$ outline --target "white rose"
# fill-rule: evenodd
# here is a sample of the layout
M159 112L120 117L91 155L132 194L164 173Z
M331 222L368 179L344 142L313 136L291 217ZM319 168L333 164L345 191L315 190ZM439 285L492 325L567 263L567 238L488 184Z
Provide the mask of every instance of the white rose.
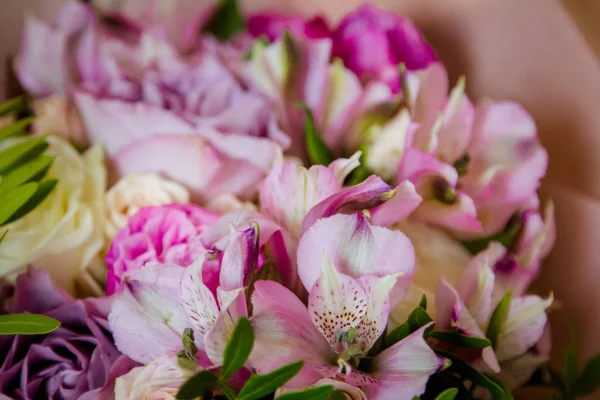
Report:
M192 374L185 372L177 366L177 361L175 357L163 357L154 361L147 365L134 368L128 373L116 379L115 384L115 400L175 400L177 392L181 386Z
M313 386L317 387L322 386L333 386L336 391L340 391L344 393L347 400L367 400L365 393L360 389L344 382L339 381L331 379L322 379L313 385ZM284 394L289 393L296 391L295 389L280 389L275 393L275 398L276 398Z
M404 221L394 226L394 228L406 234L413 244L416 256L416 262L413 280L405 298L391 313L391 322L396 326L405 322L409 314L419 303L423 294L427 295L428 303L428 313L435 318L435 291L440 280L443 276L450 284L454 285L471 259L471 255L460 242L452 238L442 230L422 223Z
M187 190L179 184L163 178L157 174L151 173L145 174L131 174L124 177L115 184L106 194L106 217L105 232L107 237L112 240L119 230L126 226L128 218L137 212L140 208L150 206L158 206L176 203L182 204L190 202L190 196Z
M55 95L41 99L36 99L33 103L32 107L36 117L32 123L32 132L42 134L52 134L74 142L82 146L86 146L87 142L83 125L75 105L70 102L64 97L60 95Z
M103 245L104 197L106 174L103 158L103 153L101 147L93 147L81 156L68 142L58 137L48 136L48 154L56 157L48 173L48 177L58 179L58 183L48 197L34 210L23 218L0 228L0 236L7 230L6 237L0 245L0 276L13 278L26 266L31 264L37 267L45 269L50 273L55 283L68 292L74 293L83 272L88 275L86 268L92 264L99 265L97 256ZM2 144L9 146L21 140L17 139Z

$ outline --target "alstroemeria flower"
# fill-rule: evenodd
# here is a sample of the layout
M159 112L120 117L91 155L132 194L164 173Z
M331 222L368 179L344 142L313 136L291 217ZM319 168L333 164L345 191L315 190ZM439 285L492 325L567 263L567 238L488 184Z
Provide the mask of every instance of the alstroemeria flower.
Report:
M413 139L412 148L405 153L397 179L401 181L407 179L414 183L424 201L413 217L451 229L465 237L487 236L501 231L514 213L534 196L547 167L547 154L538 139L535 124L531 116L516 102L484 102L475 109L464 93L464 80L460 80L448 97L448 76L441 64L433 64L425 70L407 73L407 98L413 119L420 126Z
M312 39L330 38L331 31L325 19L319 15L307 21L303 16L297 15L293 16L273 13L261 13L248 16L248 30L250 34L256 38L265 37L271 42L280 38L287 31L297 36L302 35Z
M222 253L219 268L216 272L205 268L213 255L206 251L186 269L176 265L149 263L125 277L122 292L116 297L109 321L114 330L115 344L131 358L142 363L148 363L163 355L177 352L182 349L181 338L185 328L192 328L195 333L196 343L201 351L198 361L203 366L218 366L222 362L223 352L238 318L247 314L244 289L258 261L257 231L253 229L233 233L227 246Z
M252 323L255 331L255 345L249 361L260 374L294 361L303 360L305 364L299 374L285 385L290 388L300 388L312 385L324 378L335 378L362 389L369 399L386 399L393 395L396 399L410 399L423 393L429 377L444 364L423 340L423 328L380 353L370 361L369 372L361 370L366 362L364 358L379 336L384 332L390 307L389 294L394 286L397 275L388 275L380 278L372 275L355 279L339 272L323 257L321 276L309 293L308 308L291 292L277 283L270 281L257 281L252 299L253 309Z
M437 315L436 328L441 329L455 329L472 336L484 337L493 312L504 293L504 288L497 286L495 280L496 276L493 270L495 263L507 252L499 243L492 243L488 249L480 253L472 260L457 284L455 289L444 280L440 284L436 295ZM483 364L481 368L499 372L508 363L528 353L540 341L548 320L546 310L554 302L551 295L547 300L534 295L514 296L511 300L507 317L500 330L494 350L487 348L482 351ZM528 371L529 376L534 372L535 367Z
M333 56L341 58L346 66L360 77L362 81L379 80L385 82L395 91L400 90L400 76L398 72L398 67L401 62L410 70L415 70L424 68L437 59L433 48L427 43L418 29L411 20L393 13L384 11L371 4L365 4L346 16L340 23L333 35L334 41Z

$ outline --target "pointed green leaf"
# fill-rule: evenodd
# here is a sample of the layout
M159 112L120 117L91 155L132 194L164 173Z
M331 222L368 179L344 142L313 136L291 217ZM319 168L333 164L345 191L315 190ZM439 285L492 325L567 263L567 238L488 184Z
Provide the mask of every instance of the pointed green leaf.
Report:
M18 96L20 97L15 97L0 103L0 117L10 113L14 113L20 111L25 108L26 104L26 100L25 96Z
M222 380L221 379L219 385L221 389L225 394L228 399L229 400L236 400L237 396L235 390L231 387L224 381Z
M456 388L452 388L446 390L440 394L434 399L437 400L454 400L456 397L458 393L458 389Z
M425 310L426 312L427 308L427 299L425 294L424 293L419 304L419 306Z
M27 214L32 211L41 203L42 203L55 187L58 181L54 179L53 180L49 180L38 183L33 182L23 185L16 189L12 190L9 194L20 188L33 184L37 185L37 189L33 195L10 217L6 223L10 223L15 221L23 217ZM0 222L0 226L3 224Z
M254 336L252 326L247 318L241 318L238 322L232 335L225 349L223 363L220 374L221 378L228 379L244 365L248 358L252 350L254 343Z
M337 390L330 394L329 400L347 400L347 397L345 393L339 390Z
M42 155L28 162L27 162L12 170L7 174L5 175L0 183L0 194L25 183L32 181L39 181L44 177L52 164L54 158L46 155Z
M482 374L459 357L453 354L440 351L435 352L441 356L450 360L452 363L448 369L459 375L462 378L470 381L474 384L488 390L494 400L507 400L512 399L512 395L502 387L488 377Z
M491 346L491 341L485 338L474 337L458 333L459 332L433 331L430 336L440 341L464 348L468 348L483 349L487 347Z
M28 117L19 120L9 125L0 128L0 141L10 137L17 136L24 134L26 129L30 124L33 121L34 117Z
M289 364L267 374L261 375L253 375L246 383L238 395L238 400L257 400L273 393L296 375L302 368L304 364L302 360L297 362Z
M566 351L565 355L564 378L565 386L568 393L573 394L573 386L578 378L578 373L576 353L573 347L569 347Z
M218 387L218 377L211 372L206 370L204 370L195 375L185 382L179 390L176 396L177 399L182 399L186 400L191 399L195 399L211 392Z
M417 331L417 330L433 321L431 318L423 308L419 306L413 310L409 316L408 321L411 331L411 333Z
M44 152L47 148L48 144L45 137L40 136L23 141L0 152L0 174L4 175L8 170L17 166L22 163L32 159Z
M333 386L328 385L324 386L310 388L303 390L290 393L287 393L277 397L277 399L282 400L328 400L334 391ZM344 395L344 399L346 398Z
M387 348L397 343L402 340L408 336L412 333L410 327L408 323L404 323L395 329L387 335L385 339L385 344Z
M574 386L574 391L576 395L581 396L586 396L592 393L597 390L600 386L600 355L598 355L590 360L584 368L580 376L577 380Z
M0 195L0 226L4 225L10 222L12 217L34 196L38 187L38 183L32 182L21 186L9 192L4 193Z
M4 335L23 334L27 335L46 334L55 330L61 325L60 322L48 316L35 314L10 314L6 315L0 315L0 335Z
M245 26L244 19L241 14L236 0L221 0L215 12L210 20L205 26L204 30L211 33L221 41L225 41L231 38L235 34L244 30Z
M305 111L306 115L305 124L305 143L307 154L312 165L328 165L335 160L332 152L319 135L316 128L313 113L307 105L303 104L301 106Z
M497 341L503 325L506 320L510 306L512 296L512 292L507 292L502 298L493 312L486 332L486 336L490 341L494 349L496 349Z

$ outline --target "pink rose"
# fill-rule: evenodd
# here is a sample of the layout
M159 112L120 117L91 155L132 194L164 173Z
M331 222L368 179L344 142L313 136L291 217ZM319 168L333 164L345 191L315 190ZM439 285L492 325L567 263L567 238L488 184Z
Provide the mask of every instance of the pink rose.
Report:
M212 224L217 220L218 216L197 206L173 204L166 206L141 208L139 212L129 218L127 226L119 231L113 241L105 259L108 266L108 273L106 287L107 296L119 291L124 277L141 268L149 261L185 266L189 265L206 250L198 237L207 226Z
M365 4L346 16L334 32L333 56L340 58L344 61L344 65L354 72L364 81L368 81L376 79L386 82L394 90L400 90L398 65L403 62L409 70L423 69L437 59L434 50L425 40L418 29L410 19L401 17L396 14L384 11L370 4Z
M266 36L271 43L282 36L285 31L288 31L296 36L301 35L313 39L329 38L331 35L331 31L326 20L322 16L317 16L309 20L297 15L291 16L273 13L253 14L248 19L248 30L251 35L255 37Z

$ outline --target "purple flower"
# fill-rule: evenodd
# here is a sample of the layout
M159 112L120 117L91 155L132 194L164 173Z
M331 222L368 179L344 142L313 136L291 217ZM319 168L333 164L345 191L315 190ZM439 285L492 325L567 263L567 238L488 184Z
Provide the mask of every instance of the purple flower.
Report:
M151 261L182 266L188 266L206 250L204 246L198 237L206 226L214 223L218 217L214 214L199 207L191 205L174 205L142 208L128 220L127 226L119 231L113 241L105 259L108 266L108 272L106 288L107 296L120 291L124 276L138 270Z
M0 365L0 392L13 399L77 399L81 400L111 398L113 391L115 378L126 373L137 364L120 353L114 345L107 318L112 303L111 299L105 298L74 300L53 285L48 274L42 270L30 270L18 277L11 304L5 301L7 309L12 313L37 313L49 316L61 321L61 327L50 334L26 336L20 335L0 336L0 356L3 361Z
M345 66L356 73L363 81L380 80L389 84L392 89L399 90L399 80L398 65L403 62L409 70L422 69L437 59L434 50L425 40L418 29L411 20L382 10L371 4L365 4L346 16L334 32L333 56L341 58L344 62Z
M317 16L309 20L304 19L302 16L290 16L273 13L253 14L248 19L248 30L251 35L255 37L266 36L270 42L277 40L286 30L297 36L301 35L313 39L329 38L331 35L331 31L326 20L322 16Z

